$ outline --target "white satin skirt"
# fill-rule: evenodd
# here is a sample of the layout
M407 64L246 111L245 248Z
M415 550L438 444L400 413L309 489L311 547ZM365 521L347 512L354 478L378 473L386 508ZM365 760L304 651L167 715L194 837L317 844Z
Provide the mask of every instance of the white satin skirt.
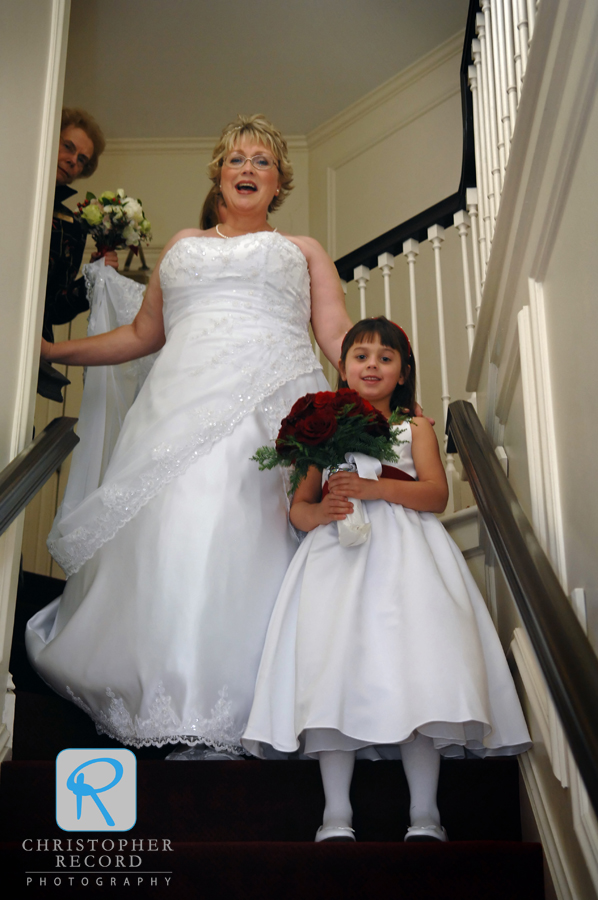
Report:
M289 754L299 751L312 756L323 750L357 750L369 758L400 756L400 744L412 740L418 731L432 738L437 749L445 756L516 754L530 748L530 738L503 650L483 599L457 546L433 513L419 513L381 500L363 502L372 531L366 543L353 547L341 547L335 522L311 531L298 550L287 572L272 616L256 686L255 700L242 744L256 756L271 756L271 749Z
M272 410L287 412L294 401L307 392L328 389L321 371L289 381L183 473L171 481L85 563L67 582L64 594L29 621L25 640L33 667L54 690L76 703L94 719L99 730L124 743L137 747L172 742L198 743L238 752L252 702L256 675L274 602L297 543L288 522L288 504L282 469L260 472L250 457L272 438Z

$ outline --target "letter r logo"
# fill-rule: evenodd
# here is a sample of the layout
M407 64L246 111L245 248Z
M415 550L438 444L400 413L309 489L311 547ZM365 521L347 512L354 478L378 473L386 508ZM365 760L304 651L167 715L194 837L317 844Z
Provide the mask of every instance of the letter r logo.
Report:
M131 751L119 748L114 750L70 748L61 752L56 759L56 821L60 828L66 831L129 831L136 823L136 758Z

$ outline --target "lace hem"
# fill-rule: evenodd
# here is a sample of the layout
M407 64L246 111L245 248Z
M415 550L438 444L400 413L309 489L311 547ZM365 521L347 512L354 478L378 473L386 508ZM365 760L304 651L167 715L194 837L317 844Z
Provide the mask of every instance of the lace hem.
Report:
M159 682L156 696L149 708L149 717L143 720L137 715L133 718L125 706L123 699L117 696L110 688L106 688L106 695L109 701L107 710L94 711L66 685L67 697L92 719L99 734L104 734L120 743L138 748L151 746L160 747L170 744L183 743L189 746L204 744L216 750L238 754L249 755L240 742L241 734L235 728L232 713L232 703L228 698L228 690L225 685L219 693L219 697L208 718L195 713L191 715L183 722L172 707L172 698L166 694L163 684Z
M287 371L258 391L246 406L228 406L215 413L208 409L197 410L194 417L199 426L184 446L173 447L162 445L154 450L152 468L137 477L135 486L128 488L115 484L100 488L104 509L90 524L80 526L67 535L62 536L55 521L47 542L48 549L67 577L71 576L128 522L166 485L186 472L188 467L209 451L214 444L230 434L243 419L288 382L322 368L311 352L311 358L295 366L291 378Z

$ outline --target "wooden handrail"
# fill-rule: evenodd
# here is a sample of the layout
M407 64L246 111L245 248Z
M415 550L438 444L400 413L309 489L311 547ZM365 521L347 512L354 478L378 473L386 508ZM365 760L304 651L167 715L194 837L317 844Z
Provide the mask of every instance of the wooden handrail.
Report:
M4 532L66 458L79 441L79 437L73 431L77 418L61 417L53 420L0 474L0 535Z
M598 660L499 462L472 404L460 399L450 404L447 428L450 452L458 451L487 531L533 647L594 810L598 815Z

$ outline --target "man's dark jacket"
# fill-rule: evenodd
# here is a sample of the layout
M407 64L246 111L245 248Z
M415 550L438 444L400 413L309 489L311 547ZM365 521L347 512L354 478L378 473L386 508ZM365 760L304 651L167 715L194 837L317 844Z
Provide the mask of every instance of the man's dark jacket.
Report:
M69 322L80 313L89 309L84 278L76 278L82 260L86 239L86 232L78 220L74 218L71 210L63 204L65 200L77 192L66 185L57 185L54 204L43 327L43 337L52 343L54 339L52 326Z

